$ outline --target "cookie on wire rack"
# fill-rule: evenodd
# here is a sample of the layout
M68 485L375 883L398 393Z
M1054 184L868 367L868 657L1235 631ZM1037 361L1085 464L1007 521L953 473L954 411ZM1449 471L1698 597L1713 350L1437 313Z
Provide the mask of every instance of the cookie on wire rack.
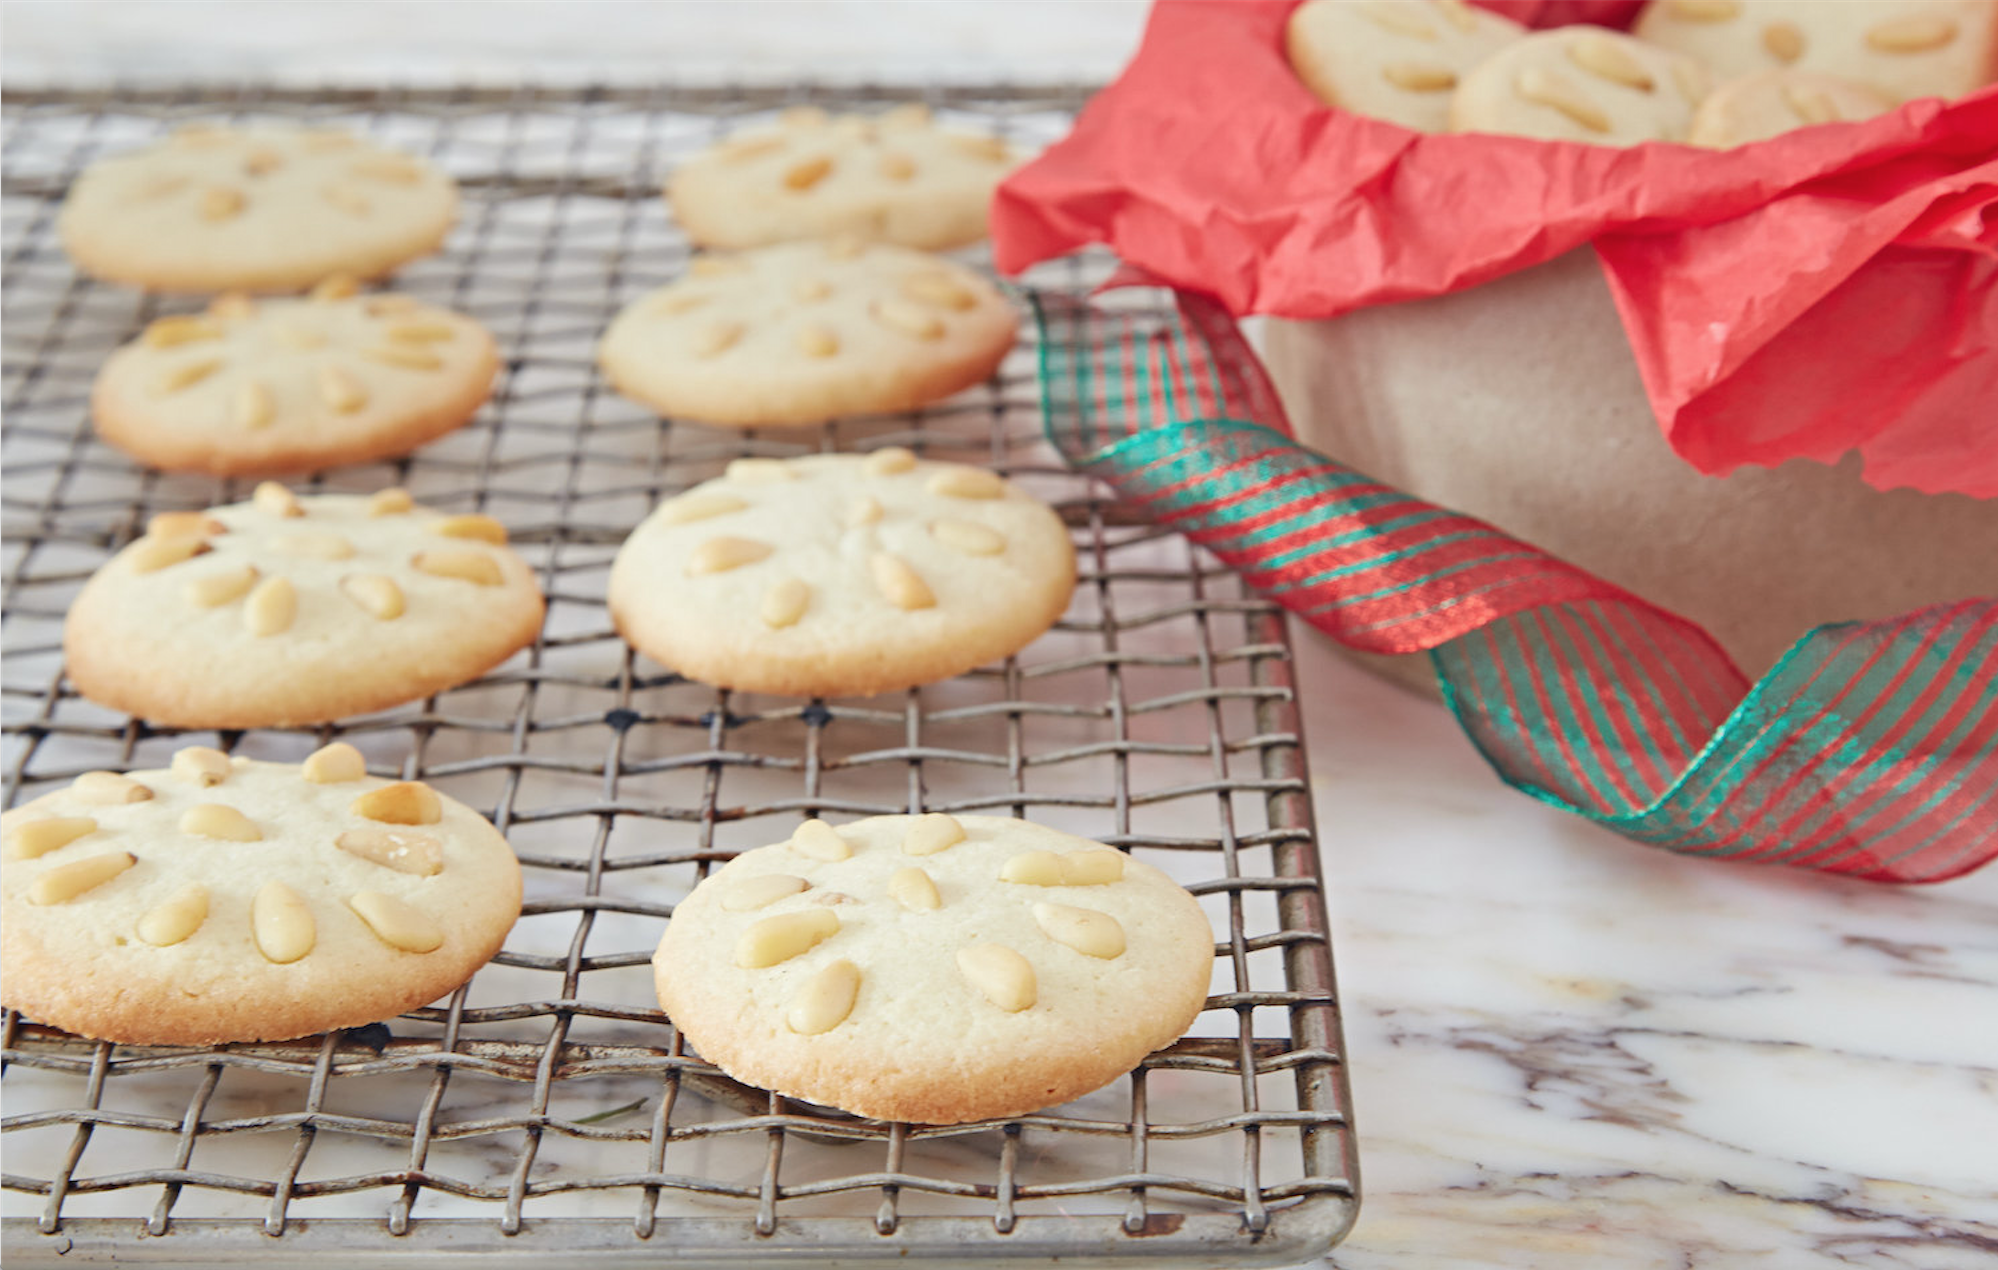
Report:
M668 180L667 198L675 217L693 242L707 247L738 248L843 235L926 250L946 250L977 242L987 235L987 209L996 185L1020 160L1002 138L938 127L927 106L911 102L877 115L831 114L812 106L785 111L774 126L736 133L681 165Z
M78 268L96 277L164 292L300 291L338 273L374 278L439 248L455 220L458 198L454 181L418 157L380 147L341 131L290 127L237 127L201 124L182 128L154 145L98 160L80 175L59 213L58 229L65 249Z
M162 317L108 359L92 387L94 429L108 442L150 466L228 476L293 472L399 456L466 423L487 399L500 363L494 339L469 317L398 294L359 294L352 278L339 277L318 285L309 298L253 300L239 293L218 298L204 314Z
M298 495L265 481L247 503L155 516L146 533L96 570L70 607L63 627L67 675L84 697L159 724L190 728L237 728L314 723L387 708L473 680L534 640L545 608L531 567L506 546L507 530L491 516L447 514L419 506L400 488L359 495Z
M1074 552L1067 530L1053 509L987 469L921 460L905 448L889 447L866 454L735 460L724 475L666 501L629 536L613 563L607 597L614 623L627 641L662 664L700 682L744 690L810 696L866 695L940 680L1017 652L1048 629L1066 608L1075 580Z
M634 301L619 314L601 339L598 361L617 391L672 417L725 426L809 426L840 417L911 410L989 379L1014 344L1019 320L1013 308L988 281L967 267L925 253L845 239L821 243L795 243L694 260L687 277Z
M675 909L653 960L660 1004L702 1057L745 1083L878 1119L947 1124L1018 1115L1066 1101L1106 1085L1184 1033L1204 1007L1213 966L1214 934L1195 899L1164 873L1107 847L1019 819L934 814L876 817L839 825L807 820L789 840L742 853L695 888Z
M448 995L497 952L520 911L519 864L502 835L478 813L419 782L395 782L367 775L359 751L336 742L298 764L251 761L197 746L179 751L167 770L94 772L6 814L0 836L0 946L6 1005L30 1019L88 1037L136 1044L189 1045L281 1039L376 1022Z

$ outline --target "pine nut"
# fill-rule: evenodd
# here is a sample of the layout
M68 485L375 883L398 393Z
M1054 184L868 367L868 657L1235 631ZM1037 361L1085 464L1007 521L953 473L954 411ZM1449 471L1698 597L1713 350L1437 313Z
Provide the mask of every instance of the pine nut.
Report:
M179 818L178 827L182 833L219 840L249 842L260 841L264 838L258 827L237 809L222 804L206 803L192 806Z
M1018 952L1002 944L986 943L959 950L956 955L956 962L961 973L988 1001L1002 1010L1014 1013L1033 1007L1037 998L1037 982L1032 966Z
M455 338L455 329L448 323L436 321L411 321L394 324L386 329L385 337L394 342L421 344L449 342Z
M196 746L182 748L173 755L169 770L175 778L201 788L213 787L226 781L233 772L233 766L228 756L216 749Z
M689 271L692 276L703 277L712 277L734 275L743 273L747 267L740 259L732 256L719 256L707 255L694 258L689 263Z
M907 473L916 466L917 459L914 453L906 448L898 446L888 446L871 452L863 462L863 469L867 475L876 477Z
M775 965L806 952L839 930L840 920L828 907L813 907L775 915L757 921L740 937L734 950L734 962L739 968L754 969Z
M903 854L914 856L926 856L934 854L965 840L965 832L960 822L952 816L941 813L928 813L913 818L905 832L901 848Z
M294 494L283 485L266 480L255 487L251 500L254 507L267 514L282 517L302 517L305 513L302 505Z
M354 574L343 578L340 583L341 590L346 597L363 610L379 620L392 620L402 615L406 610L405 596L394 579L378 574Z
M868 495L863 495L850 506L845 518L845 525L851 529L879 522L884 514L884 509L878 500Z
M867 249L866 241L856 236L848 234L835 237L826 241L825 252L828 259L843 260L853 260L863 255Z
M828 123L828 115L822 108L815 106L796 106L788 108L781 112L778 118L780 125L788 129L799 129L823 127Z
M718 160L725 163L738 163L784 149L788 142L782 137L752 137L734 140L718 147L715 153Z
M340 210L356 216L363 216L369 214L372 206L370 201L359 191L352 186L341 183L331 183L322 187L321 193L324 200L329 204Z
M339 849L401 873L422 876L435 876L443 870L442 841L432 836L407 830L388 830L364 828L342 832L334 842Z
M669 525L685 524L745 509L749 504L731 495L705 492L684 494L662 505L659 512L660 521Z
M975 499L992 499L1002 497L1006 490L1005 481L995 473L979 468L953 466L936 473L926 485L931 493L942 496Z
M782 629L794 625L802 616L809 605L810 587L798 578L786 578L773 583L766 591L760 603L760 616L765 625L773 629Z
M376 492L369 500L369 515L376 516L403 514L409 512L414 505L412 497L406 490L399 487L391 487Z
M125 805L152 799L155 793L148 786L122 775L107 771L84 772L72 782L69 791L72 798L89 805Z
M1579 126L1594 132L1605 133L1610 130L1610 122L1606 114L1580 93L1571 82L1554 72L1536 66L1527 68L1521 72L1515 86L1517 94L1524 100L1554 109Z
M309 153L322 153L351 148L357 144L357 139L350 134L336 129L315 129L301 135L300 142L302 148Z
M261 582L250 591L245 602L244 617L247 629L255 636L270 636L287 630L295 619L297 606L296 592L288 578L275 576Z
M974 522L947 519L934 522L930 527L932 535L942 544L960 553L976 556L989 556L1001 554L1005 548L1005 540L1002 535L986 526Z
M473 539L503 547L508 542L508 532L503 524L491 516L482 514L465 514L446 517L429 525L430 531L447 537Z
M825 179L832 171L833 163L829 157L821 155L805 159L795 163L784 172L782 182L785 188L795 192L801 192L811 189Z
M1002 865L999 875L1001 881L1033 886L1057 886L1063 884L1062 857L1053 852L1044 850L1033 850L1015 854Z
M805 879L790 875L772 873L745 879L732 885L722 898L721 905L726 912L754 911L782 899L805 891L810 885Z
M1677 58L1669 64L1674 83L1684 100L1690 105L1697 106L1709 92L1710 87L1705 71L1701 65L1688 58Z
M164 176L150 179L134 196L137 201L151 202L179 192L190 184L190 179L184 176Z
M317 784L344 783L361 779L366 775L365 760L359 750L350 744L342 742L333 742L315 751L301 763L301 775L306 781Z
M198 607L211 608L232 602L244 596L257 582L259 575L254 566L242 565L216 572L188 582L183 586L183 593L188 601Z
M906 155L896 152L887 152L880 155L876 164L877 171L882 177L894 181L906 181L913 177L916 169L913 161Z
M1958 33L1958 25L1954 19L1937 15L1918 15L1881 23L1868 30L1864 39L1868 46L1883 52L1904 54L1924 52L1943 47L1954 41Z
M68 902L77 896L121 875L136 863L136 858L128 852L116 852L89 857L49 869L36 878L28 893L28 901L39 906Z
M878 125L885 130L906 130L927 127L932 121L932 110L927 104L920 102L906 102L891 108L878 117Z
M241 191L228 187L211 187L203 192L198 207L199 214L204 221L217 222L230 219L240 214L246 203L245 197Z
M221 368L222 362L218 357L180 363L162 373L156 381L155 391L162 395L173 393L206 379Z
M293 351L312 351L325 346L327 342L326 336L317 331L293 322L280 322L271 329L272 338L283 348Z
M246 430L256 430L268 426L275 418L275 404L269 389L262 383L255 380L247 380L240 385L235 393L232 410L235 425Z
M326 302L351 298L359 293L359 281L351 275L335 273L323 279L310 290L310 298L316 301Z
M744 333L741 324L733 322L714 322L705 327L695 335L691 348L693 355L702 358L716 356L734 346Z
M918 306L901 299L885 298L876 301L871 309L873 317L882 325L919 339L928 340L941 338L945 328L942 320Z
M367 393L358 381L341 368L331 365L321 365L318 375L318 387L322 400L337 413L351 413L361 408L367 402Z
M358 176L399 185L413 185L419 183L424 175L423 168L415 162L400 156L385 155L369 157L357 160L349 166L349 171Z
M334 561L352 558L356 553L352 543L342 535L328 532L313 532L279 536L272 541L273 548L283 554L310 559Z
M809 357L819 358L834 356L839 350L840 344L836 335L828 328L816 325L803 328L798 332L797 342L800 351Z
M1720 22L1729 20L1739 15L1742 9L1741 0L1667 0L1668 11L1675 17L1688 22Z
M273 880L264 884L252 901L251 921L253 937L262 955L273 964L288 964L308 955L316 941L316 924L305 901L297 892L281 881Z
M1084 886L1110 884L1121 880L1124 876L1126 857L1115 849L1099 848L1072 853L1062 857L1063 885Z
M1565 48L1568 59L1579 68L1600 78L1643 92L1650 92L1654 87L1654 80L1637 59L1625 48L1608 36L1585 33L1570 41Z
M499 586L504 580L500 568L490 556L478 551L445 549L421 552L412 557L411 564L417 570L433 576L462 580L485 586Z
M208 913L208 891L200 885L190 885L183 888L168 900L148 910L137 923L136 932L146 943L158 947L172 946L186 940L204 923Z
M826 822L817 818L804 821L794 833L788 844L800 854L822 861L838 861L850 858L853 853L851 844Z
M925 272L912 275L904 279L899 288L904 296L915 301L957 311L963 311L976 307L977 299L974 293L947 274L935 272Z
M941 898L933 880L922 868L910 866L896 870L890 877L887 884L888 893L905 909L913 912L937 910L941 904Z
M1011 159L1011 153L1006 143L998 137L951 134L946 139L953 148L973 159L992 162L1005 162Z
M269 147L256 147L244 158L243 169L246 175L255 176L262 176L274 171L283 165L283 157L275 150Z
M364 302L363 309L369 316L384 317L414 312L421 307L418 301L406 295L383 294L371 296Z
M1108 960L1122 955L1126 948L1126 938L1120 923L1112 915L1091 909L1048 903L1035 903L1031 910L1037 923L1050 938L1087 956Z
M204 539L190 536L159 538L148 535L130 546L124 554L131 572L138 574L152 573L206 553L212 549Z
M96 830L99 824L90 817L52 817L20 823L7 834L7 841L10 857L18 859L31 859L44 855Z
M1805 47L1805 38L1802 32L1794 23L1780 21L1771 23L1764 28L1761 34L1762 46L1774 57L1785 64L1794 63L1802 54Z
M233 321L246 319L252 316L256 309L255 302L244 293L231 291L218 296L208 304L208 313L211 317Z
M442 358L420 347L406 347L394 344L364 348L357 355L377 363L410 370L432 371L442 369L444 363Z
M1361 6L1360 12L1371 21L1383 29L1414 38L1433 41L1439 38L1437 31L1418 14L1409 8L1387 3L1369 3Z
M1382 67L1382 77L1395 87L1414 92L1437 92L1452 90L1457 82L1456 72L1447 67L1411 62L1389 63Z
M878 551L870 557L870 570L876 589L892 604L906 612L933 607L937 603L934 594L919 574L901 558L890 553Z
M359 891L348 898L348 907L386 944L399 950L417 953L427 953L443 946L443 934L434 920L413 906L393 897L375 891Z
M727 571L765 559L773 553L769 544L745 538L729 536L717 536L701 543L692 553L685 568L686 576L693 577Z
M1829 94L1820 89L1810 88L1795 84L1784 84L1782 94L1786 103L1801 122L1812 125L1838 121L1840 117L1837 106Z
M442 815L441 801L435 791L425 783L414 781L402 781L378 787L359 796L351 803L349 809L352 814L382 823L421 825L438 823Z
M1436 0L1436 6L1448 21L1459 30L1466 33L1475 32L1479 21L1465 0Z
M795 474L790 464L782 460L770 458L740 458L731 461L725 468L725 478L749 483L771 483L795 480Z
M177 315L160 318L149 324L142 335L142 342L146 347L158 349L174 347L188 343L220 338L224 334L220 327L200 317L188 315Z
M786 1015L787 1025L792 1032L803 1035L819 1035L841 1024L853 1011L861 981L861 973L851 960L841 959L830 963L813 976L794 996Z
M207 536L226 532L227 527L204 512L189 511L159 513L148 521L147 536L161 538L185 536Z

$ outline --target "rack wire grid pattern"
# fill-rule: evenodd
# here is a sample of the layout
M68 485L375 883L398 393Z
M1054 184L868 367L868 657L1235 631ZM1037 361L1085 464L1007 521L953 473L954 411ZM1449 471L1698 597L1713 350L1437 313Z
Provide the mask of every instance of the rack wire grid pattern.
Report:
M800 430L727 431L675 423L610 394L593 366L593 340L621 305L681 274L690 253L657 195L669 166L727 132L800 102L867 111L920 95L943 120L1038 146L1057 138L1087 94L1079 87L823 88L780 90L37 91L10 95L4 113L5 796L10 807L92 769L157 768L186 743L291 761L337 737L361 746L374 772L423 779L489 815L516 847L527 879L524 912L500 956L448 1000L383 1024L287 1043L170 1050L90 1042L4 1015L8 1260L307 1263L334 1253L411 1266L473 1252L517 1260L565 1255L600 1264L1004 1258L1203 1265L1295 1262L1324 1252L1355 1217L1357 1176L1323 901L1287 637L1279 613L1190 546L1125 517L1043 443L1030 336L988 384L924 411ZM405 459L316 474L302 488L363 491L400 483L430 506L498 515L540 574L550 613L535 645L480 681L395 710L311 729L170 733L80 699L62 677L60 621L80 582L158 512L244 498L248 483L143 470L95 440L88 425L88 385L102 359L158 315L195 306L79 278L53 232L60 199L84 165L191 120L221 117L343 126L427 156L459 178L466 204L447 250L402 272L397 288L469 313L495 330L506 359L493 399L467 427ZM1130 850L1189 884L1218 931L1214 991L1192 1034L1103 1092L1003 1124L938 1127L868 1122L734 1084L687 1049L652 997L648 958L676 898L736 851L786 837L799 820L921 810L1023 815ZM996 466L1055 504L1076 534L1081 582L1065 620L1015 659L905 694L810 702L715 691L632 655L608 623L603 586L616 546L653 505L741 456L890 445ZM1040 269L1028 284L1077 289L1101 277L1102 261Z

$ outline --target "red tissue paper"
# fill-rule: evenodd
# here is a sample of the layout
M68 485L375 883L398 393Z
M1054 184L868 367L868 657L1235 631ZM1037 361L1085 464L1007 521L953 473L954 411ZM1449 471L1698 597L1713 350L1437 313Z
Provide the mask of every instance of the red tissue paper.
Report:
M1070 135L1004 182L992 206L996 261L1008 273L1096 242L1176 286L1215 295L1232 313L1325 319L1366 306L1458 291L1592 243L1603 265L1656 418L1676 454L1708 474L1802 457L1829 463L1857 449L1869 484L1998 498L1998 85L1952 102L1922 98L1869 121L1811 127L1724 152L1659 142L1624 149L1483 134L1427 135L1322 105L1292 73L1284 52L1284 24L1298 0L1160 0L1133 63L1083 111ZM1558 25L1582 16L1625 25L1638 5L1517 0L1487 6L1533 24Z

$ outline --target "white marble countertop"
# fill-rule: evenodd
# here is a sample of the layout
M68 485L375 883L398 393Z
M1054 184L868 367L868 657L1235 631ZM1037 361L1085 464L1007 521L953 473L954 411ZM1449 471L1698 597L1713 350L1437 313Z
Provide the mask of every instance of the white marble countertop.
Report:
M1636 847L1502 788L1439 707L1368 677L1301 631L1300 656L1360 1137L1365 1198L1359 1224L1328 1264L1347 1270L1473 1266L1605 1270L1660 1266L1723 1270L1824 1266L1969 1270L1998 1256L1998 869L1938 887L1901 890L1679 858ZM846 3L489 4L438 4L52 3L16 0L5 7L4 73L11 85L259 76L309 82L575 80L1103 80L1134 47L1144 5L1133 0L1064 4Z

